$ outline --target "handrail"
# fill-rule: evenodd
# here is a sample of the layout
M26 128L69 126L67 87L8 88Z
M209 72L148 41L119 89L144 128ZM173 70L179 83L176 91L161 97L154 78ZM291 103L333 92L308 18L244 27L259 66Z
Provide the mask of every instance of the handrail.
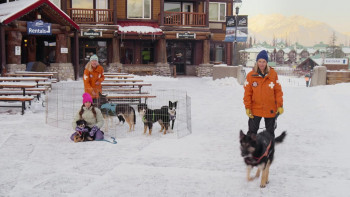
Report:
M204 27L205 25L206 14L205 13L185 12L169 12L165 11L164 14L164 25L167 26L191 26Z
M113 24L113 9L93 9L73 8L67 8L67 13L74 22L82 24Z

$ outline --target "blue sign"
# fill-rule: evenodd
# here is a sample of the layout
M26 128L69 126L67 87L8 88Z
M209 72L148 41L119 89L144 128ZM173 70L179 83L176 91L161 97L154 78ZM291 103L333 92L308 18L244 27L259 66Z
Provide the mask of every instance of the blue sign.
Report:
M37 20L33 22L27 22L27 34L30 35L52 35L51 27L51 23L45 23L41 20Z

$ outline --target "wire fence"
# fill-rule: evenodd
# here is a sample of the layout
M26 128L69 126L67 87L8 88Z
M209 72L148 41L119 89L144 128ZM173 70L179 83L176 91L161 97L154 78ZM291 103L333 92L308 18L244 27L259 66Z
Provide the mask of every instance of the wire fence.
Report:
M54 84L52 90L48 95L46 101L46 123L52 126L64 129L70 129L74 132L72 124L75 116L82 106L82 102L83 86L81 82L60 83L62 82ZM166 135L160 132L161 128L160 124L156 122L153 125L153 130L151 136L159 137L164 136L171 138L180 138L188 135L192 133L191 122L191 99L185 91L177 90L168 90L153 89L150 87L144 87L143 91L156 96L156 98L147 98L147 104L149 109L159 109L163 106L169 106L169 101L173 102L177 101L176 116L173 129L168 131ZM137 103L129 104L134 108L136 117L135 131L129 131L129 125L125 122L124 124L118 120L117 116L107 116L105 119L105 123L102 129L106 135L118 138L139 136L144 135L144 125L142 119L137 110ZM148 130L146 134L148 135Z

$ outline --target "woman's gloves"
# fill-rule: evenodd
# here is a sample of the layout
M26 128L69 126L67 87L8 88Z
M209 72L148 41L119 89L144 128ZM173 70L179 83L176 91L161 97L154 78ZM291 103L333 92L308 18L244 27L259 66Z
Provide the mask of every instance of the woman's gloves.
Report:
M284 111L283 107L278 107L277 110L276 114L277 112L280 116Z
M252 111L250 109L246 109L246 113L249 118L254 118L253 114L252 116Z

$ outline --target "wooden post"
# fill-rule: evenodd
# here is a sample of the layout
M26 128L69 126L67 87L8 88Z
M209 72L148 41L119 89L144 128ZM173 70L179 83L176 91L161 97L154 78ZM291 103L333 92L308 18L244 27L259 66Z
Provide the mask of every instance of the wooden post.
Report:
M166 40L163 38L162 38L158 40L157 45L157 62L160 63L165 63L167 62L166 45Z
M120 59L119 46L119 39L117 37L113 37L112 40L112 53L113 51L112 58L112 63L120 63Z
M164 26L164 0L161 0L160 3L160 26Z
M8 43L7 50L7 56L8 64L21 64L21 55L15 55L15 47L17 46L21 47L22 35L20 32L16 31L11 31L8 33L8 37L7 42Z
M203 64L209 64L210 62L210 40L203 40Z
M79 32L76 30L74 33L74 53L75 55L73 59L74 59L75 77L76 81L79 77L79 69L80 65L79 60Z
M67 53L61 53L61 48L67 48L67 43L66 39L65 34L58 34L56 37L56 63L67 63Z
M204 16L206 16L205 23L206 27L209 27L209 0L206 0L206 4L205 9L206 7L205 11L206 15Z
M1 50L0 57L0 66L1 74L3 77L6 72L6 68L5 67L6 63L6 59L5 44L5 32L4 27L1 23L0 26L0 52Z
M113 0L113 4L114 10L112 7L113 11L113 24L116 25L117 25L117 0Z

